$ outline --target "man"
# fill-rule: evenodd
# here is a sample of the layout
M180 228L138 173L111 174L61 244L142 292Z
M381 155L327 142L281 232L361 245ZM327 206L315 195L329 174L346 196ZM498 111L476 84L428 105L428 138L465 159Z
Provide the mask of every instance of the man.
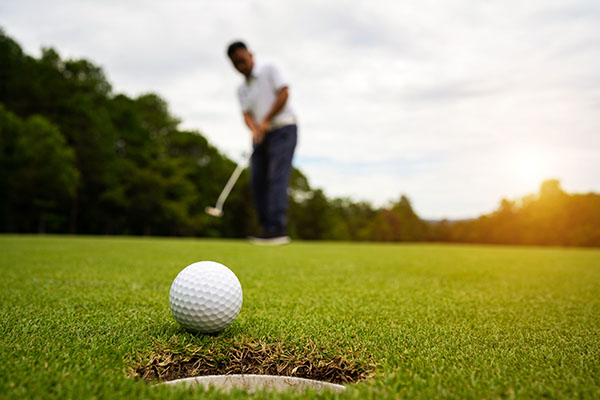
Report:
M253 152L251 159L251 185L255 205L262 232L256 236L250 238L252 242L268 244L282 244L291 241L287 235L287 189L292 166L292 160L297 141L297 128L295 115L289 103L289 86L279 70L273 65L255 63L253 56L244 43L237 41L228 46L227 53L234 66L245 78L238 88L238 95L245 122L252 134Z

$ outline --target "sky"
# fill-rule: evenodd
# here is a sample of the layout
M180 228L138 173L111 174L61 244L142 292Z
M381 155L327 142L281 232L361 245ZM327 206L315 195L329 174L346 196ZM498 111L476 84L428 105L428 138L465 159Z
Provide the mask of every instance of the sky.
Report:
M600 1L596 0L473 0L369 1L357 0L223 1L3 0L0 4L0 26L31 55L39 57L41 47L53 47L65 58L85 58L102 67L115 92L135 96L153 91L165 99L184 129L198 130L227 155L239 161L251 143L242 119L235 91L242 78L225 57L225 48L232 40L244 39L259 62L275 62L290 81L290 101L299 118L299 142L293 164L306 174L312 187L322 188L329 197L347 197L384 206L406 194L420 218L470 218L495 210L503 197L514 199L536 192L544 179L559 179L567 192L600 192Z

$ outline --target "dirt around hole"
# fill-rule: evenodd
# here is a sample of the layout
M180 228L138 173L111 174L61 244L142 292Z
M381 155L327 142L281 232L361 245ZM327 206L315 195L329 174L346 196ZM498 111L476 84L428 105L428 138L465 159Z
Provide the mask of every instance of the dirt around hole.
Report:
M181 349L170 349L166 346L158 346L157 352L147 359L133 363L129 374L148 381L166 381L195 376L216 375L249 374L289 376L311 379L340 384L356 382L371 377L374 370L374 364L370 361L366 363L362 361L341 355L330 356L314 343L309 343L303 347L288 347L282 343L268 343L261 341L255 342L248 339L239 339L226 346L211 348L188 345Z

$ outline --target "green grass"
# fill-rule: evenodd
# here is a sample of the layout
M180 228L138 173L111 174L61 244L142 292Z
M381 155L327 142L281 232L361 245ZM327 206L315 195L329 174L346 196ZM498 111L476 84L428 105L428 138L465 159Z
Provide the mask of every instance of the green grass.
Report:
M332 353L353 356L360 362L377 364L374 378L354 385L339 397L358 398L541 398L600 398L600 250L434 245L398 245L301 242L278 248L253 247L245 242L171 239L0 236L0 398L244 398L240 391L230 395L178 388L154 387L127 375L133 363L151 356L159 346L200 346L217 348L240 338L299 347L314 341ZM215 260L228 266L238 275L244 290L244 303L237 321L220 336L194 336L180 329L169 313L168 293L172 280L183 267L198 260ZM263 393L259 397L288 398L303 395Z

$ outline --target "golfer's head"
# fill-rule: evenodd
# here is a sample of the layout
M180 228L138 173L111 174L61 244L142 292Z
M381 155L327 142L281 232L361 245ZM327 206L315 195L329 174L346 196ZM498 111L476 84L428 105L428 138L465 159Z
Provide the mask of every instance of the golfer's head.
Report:
M252 53L248 51L247 47L244 43L240 41L236 41L229 45L227 50L227 54L235 68L246 77L249 77L252 71L254 64Z

